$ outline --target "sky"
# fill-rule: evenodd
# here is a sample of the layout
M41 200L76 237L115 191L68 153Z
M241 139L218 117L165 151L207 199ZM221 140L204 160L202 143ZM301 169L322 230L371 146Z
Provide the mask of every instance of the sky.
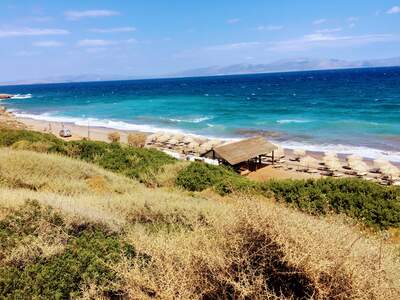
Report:
M241 63L257 64L302 57L317 58L332 58L350 60L385 58L400 56L400 1L378 0L337 0L333 1L309 0L305 1L283 0L278 1L256 0L157 0L107 0L75 0L65 1L43 0L0 0L0 81L43 78L66 75L96 74L104 75L152 76L168 74L194 68Z

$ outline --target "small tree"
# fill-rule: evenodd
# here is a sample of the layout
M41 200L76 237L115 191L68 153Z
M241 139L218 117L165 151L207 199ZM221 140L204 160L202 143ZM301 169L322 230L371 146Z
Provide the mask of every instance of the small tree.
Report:
M146 135L138 133L130 133L128 136L127 141L128 139L128 145L132 147L136 147L143 148L146 142Z
M121 137L120 136L119 132L112 132L108 134L108 140L113 143L119 142Z

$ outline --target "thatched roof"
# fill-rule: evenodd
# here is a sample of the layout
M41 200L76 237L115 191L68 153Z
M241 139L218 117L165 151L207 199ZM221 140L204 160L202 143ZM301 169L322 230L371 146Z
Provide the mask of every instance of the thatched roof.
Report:
M260 155L268 154L277 149L278 147L267 141L262 137L255 137L251 138L218 146L213 149L218 157L228 162L229 164L234 165L247 161Z

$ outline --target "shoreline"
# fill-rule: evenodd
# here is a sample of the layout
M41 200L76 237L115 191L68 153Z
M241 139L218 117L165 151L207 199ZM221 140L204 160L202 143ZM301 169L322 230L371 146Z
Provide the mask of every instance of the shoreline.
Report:
M119 132L121 136L121 143L127 143L127 138L130 133L140 133L146 135L152 134L149 132L145 132L130 130L121 130L104 127L96 126L87 126L77 125L71 122L63 122L51 121L37 120L29 118L20 117L16 117L16 120L26 125L29 129L40 132L51 133L59 137L58 132L62 129L62 125L63 125L72 131L72 137L68 138L65 138L65 140L79 140L84 138L88 138L92 140L102 141L109 142L108 138L108 134L114 132Z
M96 126L84 126L75 124L71 122L63 122L39 120L17 116L2 106L2 113L0 119L4 124L11 123L16 128L26 129L44 133L51 133L59 138L59 131L64 127L71 130L72 136L68 138L60 138L68 141L86 139L109 142L108 134L116 132L120 133L120 143L128 143L128 134L139 134L147 136L149 141L154 134L151 132L146 132L135 130L120 130L111 128ZM248 173L248 177L253 180L262 181L273 179L304 179L321 178L327 176L320 166L313 167L309 166L309 171L303 171L302 163L295 161L295 154L293 149L284 148L283 155L274 166L267 162L262 168ZM188 159L187 152L181 149L178 145L174 146L163 144L147 142L145 148L155 148L161 151L172 153L182 159ZM308 157L317 161L322 162L327 153L322 151L306 151L304 158ZM370 169L374 167L373 159L362 157L362 159ZM346 163L346 155L338 153L337 157L341 162L343 167ZM184 137L190 137L195 140L206 140L199 136L187 134L180 135ZM346 171L342 168L337 177L354 177L350 175L346 175ZM366 179L371 180L378 180L377 175L369 174ZM393 165L399 168L400 162L392 162ZM230 141L221 139L219 141L223 143ZM168 133L163 134L168 136Z
M17 116L12 112L8 112L11 114L19 121L31 127L31 129L42 132L49 132L43 129L48 128L49 124L54 128L52 133L58 135L58 133L61 128L61 124L67 125L72 132L75 139L88 138L88 126L78 125L70 121L54 121L40 120L28 117ZM89 125L89 134L91 139L93 139L108 142L107 135L112 132L119 132L121 135L121 142L127 143L127 136L131 133L138 133L146 135L149 135L155 132L166 132L175 134L178 133L174 130L170 131L167 129L163 130L151 131L134 130L113 128L96 125ZM271 139L265 138L275 144L281 145L284 148L285 152L291 153L296 149L302 149L306 150L308 154L320 160L327 151L333 151L337 152L339 157L343 158L351 154L355 154L361 157L368 162L371 162L378 157L368 157L359 153L349 152L343 153L337 149L343 146L338 144L335 149L335 145L331 145L329 150L309 150L310 147L314 149L314 146L307 147L303 147L300 145L297 147L286 147L284 142L276 142ZM213 139L218 139L224 141L234 141L242 138L219 138L196 135L196 134L185 133L177 132L185 135L195 137ZM397 166L400 166L400 161L394 160L383 155L378 158L383 158L391 162ZM384 149L380 151L384 153Z
M298 141L295 139L277 139L272 135L264 135L263 131L253 130L248 130L249 133L241 135L229 137L222 137L211 134L204 135L200 133L193 133L177 128L164 128L156 125L127 123L127 121L108 119L86 118L77 117L57 116L42 114L27 114L18 112L11 109L7 110L14 115L17 119L26 120L29 122L42 122L43 124L54 123L63 123L76 128L82 132L81 128L86 128L89 121L91 128L102 128L105 132L118 131L122 133L140 133L149 134L157 132L164 132L172 134L181 134L198 138L205 138L210 140L235 141L255 136L262 136L272 143L282 146L285 150L292 151L296 149L303 149L310 153L318 153L335 152L340 156L356 155L362 157L367 160L384 159L400 165L400 151L385 149L370 147L363 145L351 145L339 143L335 144L326 144L315 141L312 143ZM86 132L80 136L87 136L87 128ZM103 136L104 141L104 134L99 134Z

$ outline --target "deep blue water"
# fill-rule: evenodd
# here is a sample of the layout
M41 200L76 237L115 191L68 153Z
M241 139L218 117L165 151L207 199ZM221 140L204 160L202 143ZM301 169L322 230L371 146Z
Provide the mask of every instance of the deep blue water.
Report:
M56 84L0 87L0 93L31 94L31 98L4 100L7 107L23 115L39 119L68 121L86 125L88 117L92 126L96 125L121 129L181 131L208 136L234 138L249 135L262 134L274 141L283 143L287 147L301 146L311 150L321 150L335 148L343 152L352 152L374 157L383 153L400 162L400 68L376 68L371 69L337 70L212 77L81 83Z

